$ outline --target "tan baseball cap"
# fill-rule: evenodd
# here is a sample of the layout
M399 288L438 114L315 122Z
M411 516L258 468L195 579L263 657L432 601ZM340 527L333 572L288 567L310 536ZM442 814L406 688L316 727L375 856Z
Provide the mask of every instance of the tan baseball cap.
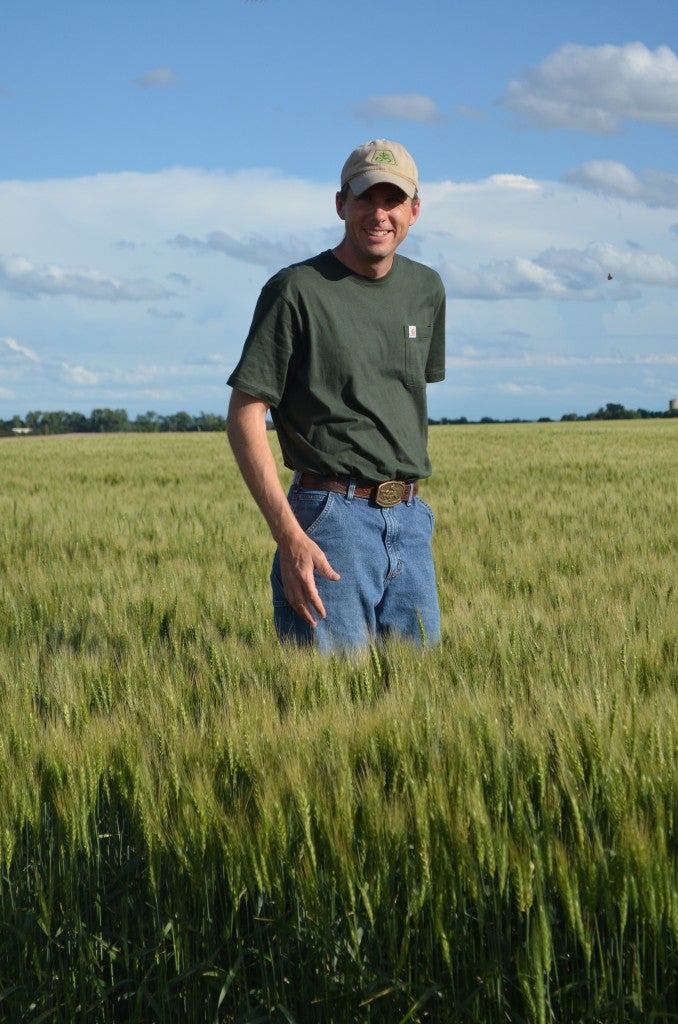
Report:
M385 182L393 184L402 189L410 198L414 198L418 190L418 172L414 160L405 148L398 143L384 139L377 139L363 144L355 149L348 158L341 172L341 188L349 184L354 195L358 196L375 184Z

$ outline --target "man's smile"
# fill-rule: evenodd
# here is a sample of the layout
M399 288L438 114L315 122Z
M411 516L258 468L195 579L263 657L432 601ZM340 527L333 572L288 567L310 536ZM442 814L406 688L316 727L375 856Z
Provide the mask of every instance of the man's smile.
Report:
M356 197L349 188L337 194L337 212L345 224L345 237L334 251L337 257L357 273L371 277L378 277L388 273L392 265L395 251L404 240L411 225L416 221L419 211L418 199L410 199L402 189L389 182L373 185Z

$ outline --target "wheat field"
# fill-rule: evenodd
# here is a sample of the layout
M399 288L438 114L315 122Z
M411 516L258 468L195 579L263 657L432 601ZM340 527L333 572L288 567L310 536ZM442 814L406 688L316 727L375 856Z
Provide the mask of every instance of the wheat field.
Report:
M422 488L436 515L435 549L443 624L441 647L423 652L395 642L346 660L280 648L273 634L268 584L272 545L221 434L27 437L0 442L0 1021L7 1022L169 1022L318 1024L440 1022L444 1024L565 1024L678 1021L678 422L670 420L434 427L429 440L435 475Z

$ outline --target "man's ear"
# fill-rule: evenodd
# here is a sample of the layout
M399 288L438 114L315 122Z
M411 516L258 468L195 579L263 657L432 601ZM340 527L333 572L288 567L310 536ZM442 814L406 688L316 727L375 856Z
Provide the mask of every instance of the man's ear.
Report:
M345 220L344 210L345 206L345 201L342 196L341 192L337 192L335 197L335 201L336 211L340 219Z

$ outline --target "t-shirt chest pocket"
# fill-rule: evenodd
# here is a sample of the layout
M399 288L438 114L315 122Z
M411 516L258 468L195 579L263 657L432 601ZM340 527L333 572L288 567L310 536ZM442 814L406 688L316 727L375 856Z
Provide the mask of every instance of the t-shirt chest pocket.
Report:
M404 340L404 378L406 386L410 388L424 387L426 383L426 368L432 335L432 325L408 324L403 326Z

